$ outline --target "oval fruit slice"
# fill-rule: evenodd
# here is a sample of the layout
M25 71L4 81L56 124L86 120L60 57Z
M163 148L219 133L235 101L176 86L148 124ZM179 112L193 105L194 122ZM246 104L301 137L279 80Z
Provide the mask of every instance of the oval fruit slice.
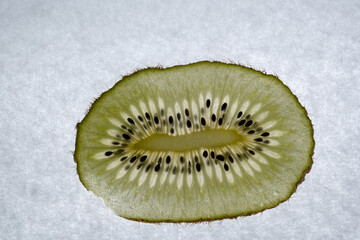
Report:
M213 220L253 214L276 206L290 197L311 167L314 144L312 126L305 110L288 88L277 77L238 65L215 62L199 62L199 63L162 69L154 68L145 69L125 77L112 88L100 96L91 107L87 115L78 126L75 155L79 177L86 188L104 199L105 203L118 215L133 220L153 222L166 221L177 222Z

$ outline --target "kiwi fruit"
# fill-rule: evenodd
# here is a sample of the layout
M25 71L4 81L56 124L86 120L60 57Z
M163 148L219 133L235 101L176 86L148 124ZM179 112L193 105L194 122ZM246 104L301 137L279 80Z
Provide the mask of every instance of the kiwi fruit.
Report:
M121 217L138 221L153 222L191 222L208 221L254 214L276 206L290 198L311 167L314 145L312 124L305 109L299 102L295 95L275 76L237 64L205 61L190 64L165 68L160 67L143 69L125 77L102 95L92 104L85 117L77 126L76 146L74 155L80 180L86 188L105 200L106 205Z

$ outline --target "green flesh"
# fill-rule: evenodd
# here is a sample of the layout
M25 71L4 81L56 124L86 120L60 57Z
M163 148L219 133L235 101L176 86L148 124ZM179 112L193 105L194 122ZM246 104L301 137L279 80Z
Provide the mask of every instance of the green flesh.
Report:
M96 101L84 119L78 126L75 154L79 176L85 187L104 199L106 204L117 214L123 217L140 221L156 222L163 221L178 222L212 220L253 214L276 206L289 198L311 167L314 144L312 126L305 110L286 86L275 77L238 65L215 62L201 62L164 69L145 69L125 77Z

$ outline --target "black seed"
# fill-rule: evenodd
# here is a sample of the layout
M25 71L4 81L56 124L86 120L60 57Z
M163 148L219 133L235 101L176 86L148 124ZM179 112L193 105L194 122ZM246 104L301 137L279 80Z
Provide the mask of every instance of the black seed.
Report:
M231 157L233 156L228 156L229 161L232 163L234 162L233 158Z
M205 150L203 153L203 157L207 158L208 154L209 153Z
M143 122L143 118L139 115L138 117L139 121Z
M185 109L185 114L188 118L189 116L189 110L187 109Z
M169 164L171 160L171 157L169 156L167 156L166 161L167 164Z
M199 163L198 163L196 163L196 169L199 173L201 169L201 167Z
M214 151L211 151L211 158L215 158L215 154Z
M239 126L243 125L246 121L247 120L242 119L244 120L239 121L238 126Z
M152 124L149 120L148 122L148 125L151 126L152 126Z
M147 129L147 128L145 124L143 124L144 129L148 130Z
M145 172L148 172L150 170L151 166L151 164L150 164L146 167Z
M172 172L175 176L176 172L176 166L175 165Z
M262 148L258 147L255 147L256 150L261 151L262 151Z
M255 130L258 132L264 130L262 129L264 128L260 127Z
M135 156L133 156L130 160L131 164L132 163L138 158Z
M250 130L249 132L248 130L248 134L254 134L256 132L254 130Z
M159 124L159 120L157 116L155 116L154 119L155 124Z
M166 122L166 121L164 120L162 121L165 126Z
M134 135L134 132L130 129L128 129L128 132L133 135Z
M249 150L249 152L251 155L255 155L255 152L251 150Z
M137 166L137 170L139 170L142 166L142 164L140 164Z
M119 154L125 151L122 149L118 149L120 150L117 150L118 155Z
M237 154L238 158L241 159L241 155L239 154Z
M121 158L120 161L123 161L127 159L127 156L125 156Z
M223 104L221 108L222 111L225 111L227 107L227 103L223 103Z
M174 134L174 129L172 127L170 130L171 135L172 134Z
M164 109L161 109L160 112L161 116L164 116Z
M246 119L249 119L250 118L250 114L246 116Z
M181 170L181 174L185 173L184 172L184 167L182 167Z
M183 164L184 162L184 157L182 156L180 156L180 163Z
M165 170L167 173L170 167L168 165Z
M206 125L206 121L202 116L201 121L201 123L204 127Z
M105 153L106 156L110 156L114 153L112 151L108 151L106 152Z
M263 140L262 138L256 138L255 141L260 142L264 141Z
M122 134L123 138L127 140L131 139L130 138L130 136L126 134Z
M128 118L127 121L131 124L135 125L134 121L132 120L134 119Z
M113 145L119 145L119 142L112 142Z
M237 118L240 118L242 115L242 111L240 111L237 116Z
M125 130L128 128L124 125L122 125L121 128Z
M173 117L171 115L169 118L169 123L172 124L173 122Z
M264 142L263 140L263 143L268 144L271 142L269 140L265 140Z
M158 164L161 164L162 160L161 156L158 160Z
M250 158L245 154L242 155L248 160Z
M269 132L265 132L260 135L264 137L271 135L270 134Z
M209 108L211 103L210 99L207 99L206 102L206 107Z
M180 122L181 116L181 114L179 113L177 113L177 118Z
M191 162L189 160L188 165L190 168L191 166Z
M147 155L145 155L140 158L140 162L143 162L147 159Z
M217 159L221 161L224 161L224 156L222 155L217 155L216 158Z
M128 170L130 167L130 165L127 165L125 168L125 170Z
M244 125L247 127L251 126L253 122L254 121L250 120Z
M187 120L187 127L190 128L191 128L191 121L189 120Z
M189 165L188 170L188 174L191 174L191 169Z
M223 122L223 118L219 118L218 124L220 125L218 126L221 126Z
M195 162L198 162L199 160L198 156L195 156Z
M224 167L225 171L228 171L229 169L229 167L225 162Z
M148 112L147 113L146 111L145 116L148 120L150 120L150 116Z
M216 120L216 115L214 114L213 113L211 119L214 123Z
M160 164L158 164L156 165L154 170L157 172L160 170Z

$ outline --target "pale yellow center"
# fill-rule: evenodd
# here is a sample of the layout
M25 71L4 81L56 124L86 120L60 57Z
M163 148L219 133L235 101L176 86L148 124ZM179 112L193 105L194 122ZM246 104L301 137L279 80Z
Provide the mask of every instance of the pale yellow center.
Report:
M134 144L133 148L138 149L154 151L165 151L180 152L189 151L201 148L219 148L228 145L234 144L240 141L245 141L245 136L241 135L237 132L233 130L215 129L208 129L203 131L195 132L189 134L173 136L165 134L154 134Z

